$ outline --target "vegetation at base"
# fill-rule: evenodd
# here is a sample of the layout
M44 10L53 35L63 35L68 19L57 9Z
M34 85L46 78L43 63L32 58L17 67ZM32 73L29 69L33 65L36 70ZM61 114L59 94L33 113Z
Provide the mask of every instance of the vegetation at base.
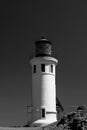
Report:
M84 106L81 106L77 107L77 110L67 114L63 116L60 120L57 125L58 130L87 130L87 107L83 105Z

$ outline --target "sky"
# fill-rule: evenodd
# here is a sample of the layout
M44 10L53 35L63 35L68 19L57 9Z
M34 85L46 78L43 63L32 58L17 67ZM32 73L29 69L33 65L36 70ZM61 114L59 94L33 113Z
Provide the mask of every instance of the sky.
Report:
M0 126L7 126L22 125L26 124L27 119L26 106L31 104L31 67L29 61L34 54L35 50L35 41L40 39L43 35L52 42L53 50L53 54L57 58L59 62L57 66L56 86L57 90L57 96L61 103L64 108L65 112L71 111L77 108L73 107L75 106L87 104L87 46L87 1L75 0L76 1L64 0L37 0L39 1L31 0L20 0L16 1L6 0L2 0L0 3Z

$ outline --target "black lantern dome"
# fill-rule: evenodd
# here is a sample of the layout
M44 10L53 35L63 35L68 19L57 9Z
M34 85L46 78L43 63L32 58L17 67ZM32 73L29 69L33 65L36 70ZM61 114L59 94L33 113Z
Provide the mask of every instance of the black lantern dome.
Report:
M47 56L51 56L52 50L52 43L46 39L42 36L42 38L38 41L35 42L36 46L36 57Z

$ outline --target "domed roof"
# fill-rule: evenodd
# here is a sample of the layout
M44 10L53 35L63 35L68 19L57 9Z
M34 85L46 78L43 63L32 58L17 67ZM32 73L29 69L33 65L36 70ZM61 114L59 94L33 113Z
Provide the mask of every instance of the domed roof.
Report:
M36 44L43 43L47 44L45 43L52 44L51 41L50 41L43 36L41 36L43 37L39 40L34 43Z

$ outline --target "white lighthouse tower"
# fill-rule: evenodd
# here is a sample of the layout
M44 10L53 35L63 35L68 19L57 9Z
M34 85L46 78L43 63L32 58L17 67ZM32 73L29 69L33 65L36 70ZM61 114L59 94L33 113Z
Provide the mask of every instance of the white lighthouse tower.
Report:
M43 37L40 40L35 43L36 45L36 52L35 57L33 57L30 61L32 68L32 122L31 126L42 126L47 125L53 123L57 121L56 103L56 71L55 71L58 60L55 58L51 56L52 49L52 45L50 41L49 41Z

